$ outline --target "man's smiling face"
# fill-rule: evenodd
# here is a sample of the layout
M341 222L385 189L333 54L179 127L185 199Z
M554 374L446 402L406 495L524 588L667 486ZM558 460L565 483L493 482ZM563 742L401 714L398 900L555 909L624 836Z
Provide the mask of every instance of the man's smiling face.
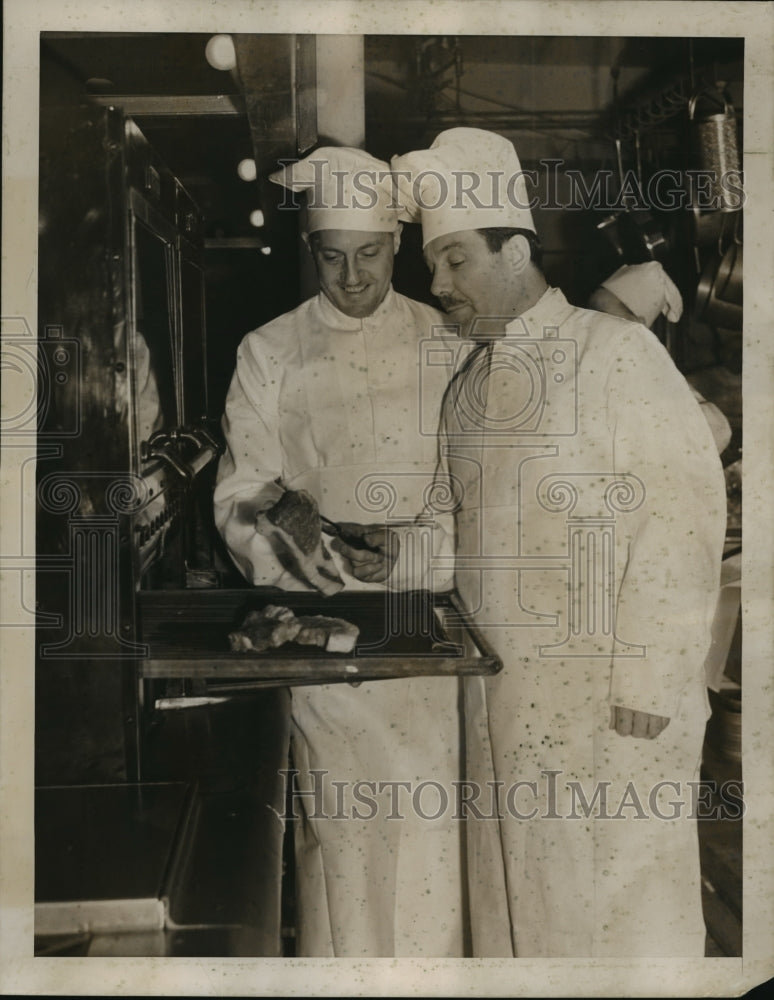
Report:
M338 230L323 230L310 234L308 244L314 259L322 291L341 312L353 318L361 318L371 315L378 307L388 291L392 277L394 257L399 245L399 232L377 232Z

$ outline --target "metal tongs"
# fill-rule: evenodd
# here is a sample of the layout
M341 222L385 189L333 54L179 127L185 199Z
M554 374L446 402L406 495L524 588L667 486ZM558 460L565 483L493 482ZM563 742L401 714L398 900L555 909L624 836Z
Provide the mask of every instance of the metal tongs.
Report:
M347 532L340 524L324 516L318 509L321 525L321 531L330 536L338 538L347 545L354 548L376 552L380 552L380 548L369 545L360 537ZM281 477L277 477L274 482L284 491L289 492L288 488L283 482Z
M320 513L321 529L325 534L339 538L343 542L347 545L353 548L377 552L382 551L377 547L371 546L360 537L349 533L340 524L330 520Z

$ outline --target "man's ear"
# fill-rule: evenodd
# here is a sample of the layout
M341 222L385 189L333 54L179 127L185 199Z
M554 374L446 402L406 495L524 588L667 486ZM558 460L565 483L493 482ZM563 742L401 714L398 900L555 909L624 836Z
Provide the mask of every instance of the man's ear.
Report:
M301 238L306 246L310 253L312 253L312 248L310 239L309 234L305 232L301 232Z
M525 236L518 234L513 236L503 245L502 252L505 253L509 263L514 269L518 273L524 270L531 262L531 255L530 244Z
M402 223L399 222L396 228L393 232L393 253L397 254L400 245L401 235L403 227Z

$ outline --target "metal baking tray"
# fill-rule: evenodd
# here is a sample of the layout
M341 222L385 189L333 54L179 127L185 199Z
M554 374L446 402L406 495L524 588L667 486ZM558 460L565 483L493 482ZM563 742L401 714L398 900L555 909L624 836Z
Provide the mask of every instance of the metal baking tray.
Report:
M146 648L146 655L140 662L144 678L207 680L207 693L228 692L236 680L240 691L248 687L290 686L385 679L424 675L496 674L503 665L453 592L438 594L421 591L395 593L380 591L346 592L327 598L317 594L256 587L252 589L148 591L138 593L139 640ZM286 606L296 613L342 618L358 626L361 635L352 653L330 653L318 648L290 643L264 653L237 653L230 650L228 634L240 625L248 612L271 604Z

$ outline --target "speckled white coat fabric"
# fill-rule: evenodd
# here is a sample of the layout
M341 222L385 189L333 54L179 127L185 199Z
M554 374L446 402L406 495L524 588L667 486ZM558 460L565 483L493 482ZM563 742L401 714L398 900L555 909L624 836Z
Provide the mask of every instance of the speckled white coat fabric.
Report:
M390 291L374 315L360 320L343 315L321 294L249 335L241 342L223 424L229 448L221 460L215 495L215 520L237 564L252 583L305 590L275 559L265 538L256 534L251 520L262 497L272 496L272 481L280 475L287 487L311 491L326 516L339 521L374 522L413 515L422 507L436 465L438 419L443 391L453 370L454 356L432 330L445 322L440 312ZM401 819L390 819L391 795L379 796L379 813L374 819L332 818L343 811L333 782L343 782L344 813L350 816L355 782L438 780L447 787L459 777L458 683L452 678L427 677L349 685L294 688L292 702L292 751L301 789L320 790L322 809L312 796L297 801L298 954L306 956L459 956L463 954L462 855L460 824L449 813L432 823L400 805ZM349 589L370 589L347 575L335 555Z
M703 956L704 943L695 801L689 782L697 780L707 707L703 668L717 596L726 516L724 477L711 433L688 386L657 339L644 326L570 306L559 290L549 289L534 307L508 326L507 338L483 349L455 381L444 411L446 466L461 502L455 516L457 589L505 666L496 677L466 679L467 779L483 789L478 816L467 821L473 947L475 956ZM620 736L609 728L611 704L670 717L670 724L654 741ZM496 786L501 820L489 804Z

